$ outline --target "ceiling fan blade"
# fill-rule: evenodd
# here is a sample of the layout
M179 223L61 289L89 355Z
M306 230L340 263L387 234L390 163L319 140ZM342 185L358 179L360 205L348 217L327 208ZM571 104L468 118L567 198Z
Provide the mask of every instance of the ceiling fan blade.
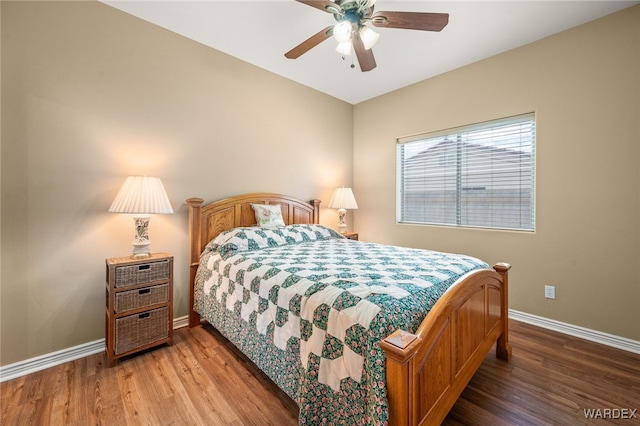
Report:
M295 0L299 2L321 10L330 13L342 13L342 8L337 4L332 1L326 0Z
M365 49L363 42L358 32L353 32L353 46L362 72L366 72L372 70L377 66L373 53L371 49Z
M448 24L449 14L445 13L433 13L386 11L380 11L371 16L371 20L372 24L377 27L397 28L430 31L440 31Z
M285 57L291 59L295 59L299 57L311 49L332 36L333 30L333 26L329 26L320 31L298 45L286 53L285 52Z

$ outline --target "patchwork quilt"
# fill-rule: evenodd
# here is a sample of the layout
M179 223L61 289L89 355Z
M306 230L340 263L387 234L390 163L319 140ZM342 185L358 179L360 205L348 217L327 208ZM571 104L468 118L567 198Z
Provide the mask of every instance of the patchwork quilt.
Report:
M378 346L379 341L397 329L414 332L437 300L459 277L472 270L490 267L485 263L473 257L348 240L331 229L318 225L292 225L278 228L236 228L222 233L209 243L202 254L196 279L195 310L231 341L288 394L300 407L299 424L385 424L389 418L386 394L384 353Z

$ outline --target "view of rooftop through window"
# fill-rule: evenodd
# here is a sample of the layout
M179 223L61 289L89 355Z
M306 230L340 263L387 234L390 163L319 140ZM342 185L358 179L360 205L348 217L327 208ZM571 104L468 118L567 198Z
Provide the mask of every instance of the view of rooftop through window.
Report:
M534 176L535 130L534 113L528 114L397 140L397 204L398 222L524 230L534 230Z

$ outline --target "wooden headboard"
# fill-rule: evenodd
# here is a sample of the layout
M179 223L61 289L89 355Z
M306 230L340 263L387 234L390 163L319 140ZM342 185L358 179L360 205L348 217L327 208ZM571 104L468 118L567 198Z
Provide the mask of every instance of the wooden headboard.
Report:
M195 277L201 254L206 244L222 232L236 227L251 226L256 225L255 214L250 204L280 204L283 218L286 225L295 224L319 224L319 206L321 201L316 199L307 202L285 195L270 193L250 193L226 198L203 206L204 199L198 198L187 198L189 217L189 248L190 270L190 310L189 327L201 324L199 316L193 309Z

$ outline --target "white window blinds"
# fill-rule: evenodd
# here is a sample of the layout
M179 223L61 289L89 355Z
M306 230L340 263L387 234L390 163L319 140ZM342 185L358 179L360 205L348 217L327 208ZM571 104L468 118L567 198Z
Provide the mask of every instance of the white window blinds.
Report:
M534 231L535 222L534 187L535 179L535 116L531 113L397 140L397 221L403 223L412 223L491 228Z

